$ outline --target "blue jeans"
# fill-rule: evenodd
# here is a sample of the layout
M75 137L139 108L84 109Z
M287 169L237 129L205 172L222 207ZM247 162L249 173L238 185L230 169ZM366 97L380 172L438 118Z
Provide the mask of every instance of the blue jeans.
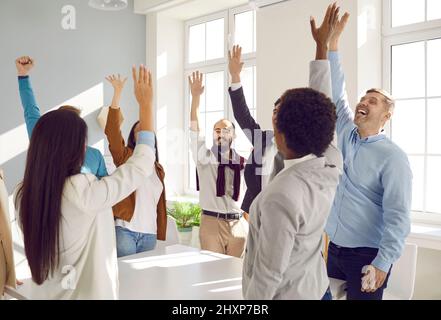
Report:
M332 300L332 296L330 288L328 288L325 294L321 300L324 301Z
M157 235L153 234L146 234L134 232L122 227L118 226L117 225L116 230L117 254L118 258L152 250L155 249L157 241Z
M378 254L378 249L370 248L348 248L340 247L331 242L329 246L327 268L329 277L346 281L347 293L347 300L382 300L384 291L387 287L388 280L390 275L390 270L383 286L373 293L366 293L361 291L361 280L363 276L362 271L363 267L371 264Z

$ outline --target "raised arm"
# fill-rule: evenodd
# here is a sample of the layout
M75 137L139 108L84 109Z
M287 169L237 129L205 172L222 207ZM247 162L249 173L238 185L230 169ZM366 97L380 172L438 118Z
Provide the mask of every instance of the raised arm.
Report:
M341 20L340 19L331 39L330 46L329 58L331 66L331 72L333 95L333 101L336 105L337 109L337 133L340 134L345 130L354 128L354 114L350 107L346 90L345 78L338 51L339 40L349 19L349 14L345 13Z
M315 20L312 16L310 20L312 34L317 46L316 47L316 60L311 62L310 67L310 86L311 88L323 93L331 98L332 94L331 75L330 66L327 55L329 46L329 42L338 22L338 16L340 8L333 4L328 7L323 23L318 29Z
M31 57L27 56L19 57L15 62L16 66L18 75L19 91L22 105L24 112L24 116L29 139L35 126L41 115L40 110L37 104L30 81L29 76L30 71L34 68L35 62Z
M153 84L151 72L145 68L142 64L139 69L139 75L137 75L136 68L133 66L132 70L134 85L135 96L137 100L140 107L139 109L140 115L140 130L145 131L154 132L154 122L153 99Z
M208 151L205 145L205 139L200 133L199 113L200 99L201 95L204 93L203 78L203 74L198 71L192 74L189 78L189 84L192 97L191 109L190 126L190 146L192 157L195 163L206 163L209 157L208 155Z
M110 106L106 124L105 133L109 142L109 148L114 162L117 167L123 164L127 158L127 156L130 151L126 145L120 129L122 114L120 108L120 101L123 89L126 82L128 78L123 78L119 75L112 75L105 78L112 86L114 90L114 93L111 106Z
M140 119L140 131L138 135L137 146L131 158L123 165L118 168L112 175L101 180L96 180L89 184L85 190L81 190L79 196L81 202L85 208L91 211L98 211L105 207L111 207L125 198L138 188L143 181L154 172L155 155L154 150L155 141L154 137L153 120L154 119L152 78L151 74L142 64L138 74L135 67L132 68L135 91L135 95L139 105Z
M190 129L194 132L200 132L199 114L200 100L201 96L204 92L203 79L203 74L198 71L192 74L192 76L189 76L189 84L192 98L191 109Z
M241 59L242 53L242 48L236 45L229 53L229 71L232 82L229 92L232 104L234 116L237 122L247 137L253 145L256 144L254 140L256 133L262 131L260 126L251 115L246 101L241 82L241 74L244 64Z
M155 154L153 150L154 142L154 132L142 131L138 135L138 143L132 156L126 163L117 168L113 174L100 180L95 180L89 183L85 189L79 191L78 198L79 196L80 202L88 212L93 212L101 211L104 208L113 206L134 192L154 171ZM74 179L84 179L84 175Z

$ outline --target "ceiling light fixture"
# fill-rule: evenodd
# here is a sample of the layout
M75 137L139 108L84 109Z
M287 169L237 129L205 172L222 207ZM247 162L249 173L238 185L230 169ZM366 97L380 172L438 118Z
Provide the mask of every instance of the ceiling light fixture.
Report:
M127 8L128 4L128 0L89 0L89 6L93 8L101 10L114 11L122 10Z

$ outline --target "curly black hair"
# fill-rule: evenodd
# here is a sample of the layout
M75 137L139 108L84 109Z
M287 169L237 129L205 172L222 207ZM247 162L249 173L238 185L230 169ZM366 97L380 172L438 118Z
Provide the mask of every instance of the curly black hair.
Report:
M277 116L277 128L280 133L284 134L288 148L294 151L300 158L311 153L321 158L333 140L336 126L336 108L330 99L323 94L315 90L308 88L287 90L282 97Z

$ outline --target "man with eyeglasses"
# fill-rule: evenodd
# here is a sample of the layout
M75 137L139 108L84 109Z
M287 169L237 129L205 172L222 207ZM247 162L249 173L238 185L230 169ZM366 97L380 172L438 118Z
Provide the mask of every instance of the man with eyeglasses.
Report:
M189 79L192 97L190 137L191 151L197 170L197 189L199 193L200 206L203 210L201 218L200 235L201 249L237 257L241 257L244 252L246 239L248 234L248 223L244 217L240 205L243 173L246 160L242 157L231 147L236 136L234 123L225 119L219 120L213 127L213 147L209 150L205 144L205 138L200 134L199 119L199 112L200 96L204 93L203 80L203 75L196 71Z

